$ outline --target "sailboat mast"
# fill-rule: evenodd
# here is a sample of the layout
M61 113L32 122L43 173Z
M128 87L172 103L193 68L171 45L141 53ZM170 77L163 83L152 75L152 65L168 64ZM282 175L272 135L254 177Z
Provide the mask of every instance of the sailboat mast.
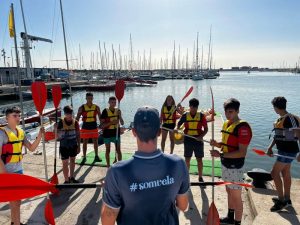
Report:
M23 97L21 87L20 67L20 63L19 59L18 50L16 34L15 22L14 13L13 2L11 5L11 12L12 18L13 24L12 22L14 34L14 41L15 49L16 61L17 77L18 81L19 95L21 111L22 126L24 130L25 128L24 116L23 105ZM26 152L27 154L27 149Z
M60 9L62 22L63 34L64 40L65 54L66 58L67 70L69 73L69 65L68 56L67 47L66 38L65 31L64 18L63 13L62 0L60 0ZM71 97L71 105L73 108L72 92L71 85L70 72L69 74L69 78L68 76L69 84L69 89Z
M210 26L210 31L209 46L208 59L207 70L209 70L210 64L210 57L211 51L210 53L211 49L211 34L212 26Z
M199 53L198 42L198 38L199 32L197 32L196 48L196 70L198 73L198 64L199 58L198 60Z

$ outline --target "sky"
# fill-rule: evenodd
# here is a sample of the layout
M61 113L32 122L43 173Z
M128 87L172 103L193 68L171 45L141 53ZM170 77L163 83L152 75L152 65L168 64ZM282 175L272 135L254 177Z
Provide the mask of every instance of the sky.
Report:
M91 65L91 55L94 54L94 62L98 53L100 40L102 53L104 41L111 57L112 45L117 52L120 44L121 56L130 55L129 35L132 35L133 56L137 62L138 51L141 56L145 50L147 60L151 48L151 62L157 64L161 59L165 62L167 56L170 67L174 41L176 46L176 56L177 58L180 44L180 57L185 61L188 50L189 66L192 62L193 48L197 35L199 31L199 57L201 57L201 46L203 46L205 64L207 61L210 27L212 27L213 66L227 68L234 66L285 67L294 67L300 59L300 0L295 0L62 0L65 20L68 50L71 67L76 67L79 63L79 44L81 49L82 63L83 68L89 69ZM33 42L31 51L33 66L38 67L66 67L61 20L59 8L59 0L22 0L28 34L52 39L54 43ZM15 59L13 39L8 36L8 17L10 4L14 2L16 26L19 48L21 41L19 33L24 30L20 4L20 0L0 0L0 48L6 50L7 63L12 64L11 51ZM3 57L0 57L0 66L3 66ZM19 53L22 60L21 48Z

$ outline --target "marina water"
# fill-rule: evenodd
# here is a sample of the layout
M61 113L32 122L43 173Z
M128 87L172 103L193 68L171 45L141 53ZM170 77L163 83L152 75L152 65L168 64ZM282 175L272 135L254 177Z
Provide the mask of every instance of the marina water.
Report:
M299 92L300 76L289 73L263 72L252 72L248 74L247 72L223 72L218 79L193 81L184 79L178 80L169 80L159 81L157 85L152 87L134 87L126 88L125 93L120 105L126 125L133 121L134 114L137 108L144 105L150 105L160 109L167 95L173 95L177 104L192 85L195 88L189 98L183 102L183 106L188 107L188 99L194 97L200 99L200 109L206 109L211 107L210 85L214 93L216 111L221 112L224 119L223 101L231 97L235 97L241 102L240 113L240 117L248 121L253 129L253 138L249 147L246 162L246 170L250 170L253 168L261 168L270 171L276 158L256 155L251 149L256 148L265 150L271 141L269 136L273 127L273 122L279 117L274 111L271 102L274 96L285 96L288 101L287 108L288 112L300 116L300 96ZM102 111L108 104L108 98L114 94L114 92L94 92L94 102L100 106ZM85 102L85 91L74 92L73 99L74 109L77 113L77 108ZM292 176L300 179L300 163L294 161L292 165ZM64 99L60 102L62 107L70 103L70 99ZM25 111L34 107L32 102L25 106ZM53 107L53 103L49 100L46 107ZM274 146L274 153L276 151ZM215 132L221 132L216 130Z

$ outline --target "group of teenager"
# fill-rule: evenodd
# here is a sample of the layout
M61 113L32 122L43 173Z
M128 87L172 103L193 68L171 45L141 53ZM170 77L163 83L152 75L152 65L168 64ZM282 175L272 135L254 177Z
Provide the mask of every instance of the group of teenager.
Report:
M116 97L109 97L108 106L101 112L99 107L93 103L93 93L86 93L86 104L80 106L76 117L73 116L73 110L71 106L63 107L64 115L55 126L57 130L57 140L61 143L59 148L63 166L63 171L65 183L75 183L79 182L74 178L75 156L80 152L80 143L83 138L83 155L82 162L86 161L88 139L93 139L96 162L102 161L98 154L98 134L97 116L100 121L100 127L103 131L106 152L105 156L108 168L103 193L103 204L101 210L101 220L103 225L123 224L166 225L179 224L177 209L184 211L188 210L188 194L190 189L189 176L190 158L195 155L198 165L199 182L204 182L202 174L204 151L203 139L208 131L206 116L199 109L199 100L195 98L189 99L189 110L185 111L180 104L176 105L172 96L167 96L160 113L157 109L147 106L139 108L134 116L132 132L137 141L137 150L131 159L122 161L119 126L124 124L121 112L116 106ZM278 194L278 198L273 198L274 204L270 211L278 211L292 204L290 197L291 179L290 171L292 160L283 156L300 159L298 142L300 135L299 127L300 121L298 117L287 112L286 107L287 100L283 97L275 97L272 101L275 112L280 116L274 125L274 138L268 149L267 154L273 156L272 148L275 144L279 154L271 172ZM243 182L244 165L248 147L252 137L252 131L249 123L239 118L240 101L231 97L223 103L226 119L222 128L222 140L211 140L210 144L221 150L209 150L212 157L220 157L222 166L222 180L230 182ZM6 110L7 125L0 129L0 173L16 173L23 174L22 159L22 147L24 146L33 152L41 141L45 129L41 129L35 141L31 143L26 137L24 131L19 127L21 111L17 106ZM228 213L226 217L220 219L221 224L241 224L243 211L242 192L241 185L226 185L228 200ZM174 154L174 135L183 127L184 136L184 160ZM20 225L20 201L10 202L11 216L11 224ZM116 158L114 164L110 167L110 143L114 143L116 147ZM165 144L168 133L170 138L171 148L170 154L164 154ZM161 151L157 143L159 135L162 135L161 146ZM81 129L78 122L81 117L82 123Z

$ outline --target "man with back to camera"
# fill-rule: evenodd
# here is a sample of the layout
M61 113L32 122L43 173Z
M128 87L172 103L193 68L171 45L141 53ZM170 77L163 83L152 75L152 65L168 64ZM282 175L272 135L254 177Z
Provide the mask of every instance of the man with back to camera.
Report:
M151 107L143 107L138 109L134 117L134 127L132 131L137 140L137 145L138 149L131 159L118 162L110 167L105 178L105 184L103 194L103 205L101 211L101 220L103 225L114 225L116 221L118 225L179 225L178 213L176 207L184 212L188 207L189 175L184 161L175 155L164 155L157 147L157 138L160 134L160 120L158 110Z
M236 98L231 98L224 102L224 107L225 115L227 120L224 122L222 130L222 142L218 142L214 140L211 140L211 145L216 147L221 148L222 154L217 150L212 150L211 153L212 156L221 158L222 170L222 179L225 181L243 183L243 176L244 172L243 168L248 147L252 138L252 131L250 125L246 121L239 119L239 111L240 103ZM229 224L240 225L243 213L242 187L237 185L226 185L226 189L228 198L228 212L227 217L220 219L221 224Z

